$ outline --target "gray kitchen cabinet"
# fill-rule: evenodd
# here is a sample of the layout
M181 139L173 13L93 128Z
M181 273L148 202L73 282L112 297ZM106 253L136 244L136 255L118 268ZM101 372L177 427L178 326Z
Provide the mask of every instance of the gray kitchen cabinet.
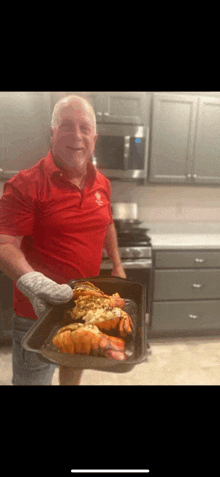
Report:
M12 328L11 319L14 312L13 309L13 281L2 272L0 272L0 340L7 340L12 338L12 331L11 333Z
M185 332L189 333L200 332L204 333L220 332L220 250L180 250L156 250L154 253L154 269L152 307L150 325L150 333L160 333Z
M191 175L193 152L193 143L196 125L196 117L198 98L195 96L168 93L155 93L153 97L151 142L149 181L159 183L189 183L191 179Z
M155 280L154 297L155 301L160 300L166 300L199 299L220 298L220 269L191 270L187 269L181 270L168 269L170 270L155 270Z
M52 92L52 102L53 106L61 98L70 94L76 94L86 98L92 105L96 114L96 119L97 123L101 122L114 123L119 123L142 124L149 123L151 97L151 93L139 92Z
M199 301L180 301L158 302L154 302L153 330L159 332L192 332L210 330L214 330L219 329L220 313L220 300L203 300Z
M212 97L199 97L197 123L193 159L194 157L193 164L192 177L195 183L220 184L220 105L220 98Z
M176 250L178 251L171 250L173 251L166 251L166 253L163 251L157 251L155 255L155 265L156 269L183 269L187 268L191 269L204 268L220 268L220 251L202 251L198 250L188 251L184 251Z
M21 170L30 168L46 155L50 146L50 93L46 92L1 92L0 97L1 115L0 119L1 127L1 153L0 160L1 178L6 179L12 176Z
M149 181L155 183L171 183L196 184L220 184L220 98L207 96L170 93L158 93L153 95L151 143Z

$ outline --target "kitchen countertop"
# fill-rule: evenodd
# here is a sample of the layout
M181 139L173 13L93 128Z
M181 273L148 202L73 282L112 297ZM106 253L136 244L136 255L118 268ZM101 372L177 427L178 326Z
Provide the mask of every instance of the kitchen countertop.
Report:
M189 249L195 248L196 249L208 249L212 250L216 249L220 249L220 223L154 223L147 223L141 224L141 227L148 227L149 229L148 234L151 239L152 245L154 250Z
M210 250L219 249L220 251L220 235L202 234L204 235L198 234L151 234L151 239L152 245L154 250L181 249L212 249Z

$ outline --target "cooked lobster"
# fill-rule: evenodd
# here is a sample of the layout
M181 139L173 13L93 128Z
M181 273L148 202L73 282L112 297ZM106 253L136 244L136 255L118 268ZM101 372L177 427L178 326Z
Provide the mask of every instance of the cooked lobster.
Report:
M125 343L123 339L110 336L104 334L94 325L90 324L86 325L76 324L71 324L60 329L52 341L63 353L80 354L90 354L91 351L94 356L100 354L106 357L119 360L126 360L125 349Z
M83 298L87 299L91 297L101 298L103 300L100 302L108 304L110 306L114 306L123 307L125 304L125 300L121 298L119 294L117 293L116 293L111 296L105 294L98 288L89 282L83 282L76 284L73 290L73 299L75 300L78 298L84 299Z
M88 354L91 352L94 356L99 353L109 358L122 360L126 359L125 350L125 341L121 339L132 333L133 325L131 318L125 311L121 309L125 304L125 300L121 298L117 292L111 296L105 294L98 288L89 282L78 282L73 289L73 297L75 301L75 307L68 312L75 323L69 325L60 329L52 341L62 352ZM121 337L110 336L102 333L102 331L108 332L113 330L117 331ZM75 322L79 319L85 322L85 324Z
M104 308L99 308L96 310L90 310L82 319L87 323L92 323L96 326L103 331L109 331L113 330L118 331L120 336L125 337L132 332L133 328L133 324L131 319L129 315L124 311L118 308L114 307L112 309Z

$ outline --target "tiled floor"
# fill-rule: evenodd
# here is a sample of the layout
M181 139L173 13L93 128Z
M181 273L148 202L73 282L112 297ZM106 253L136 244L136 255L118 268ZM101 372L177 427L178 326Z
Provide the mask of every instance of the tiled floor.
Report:
M161 341L155 340L151 341L151 352L146 361L134 367L130 372L122 374L101 372L102 371L84 370L80 385L220 385L220 338L219 338L199 339L190 339L168 340ZM11 385L12 367L12 357L11 348L0 346L0 385ZM58 385L58 369L54 373L53 385Z

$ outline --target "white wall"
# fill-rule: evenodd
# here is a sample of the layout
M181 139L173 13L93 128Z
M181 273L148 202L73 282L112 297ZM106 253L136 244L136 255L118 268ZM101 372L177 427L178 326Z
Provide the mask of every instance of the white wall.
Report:
M111 185L112 191L112 202L138 202L138 215L139 219L145 222L220 222L220 187L206 187L174 186L164 186L160 185L150 186L140 186L133 183L112 181ZM0 196L2 195L4 182L0 182Z
M112 189L112 202L138 202L138 216L141 221L149 222L220 222L220 187L167 186L158 185L152 186L140 186L133 183L112 181L111 185Z

